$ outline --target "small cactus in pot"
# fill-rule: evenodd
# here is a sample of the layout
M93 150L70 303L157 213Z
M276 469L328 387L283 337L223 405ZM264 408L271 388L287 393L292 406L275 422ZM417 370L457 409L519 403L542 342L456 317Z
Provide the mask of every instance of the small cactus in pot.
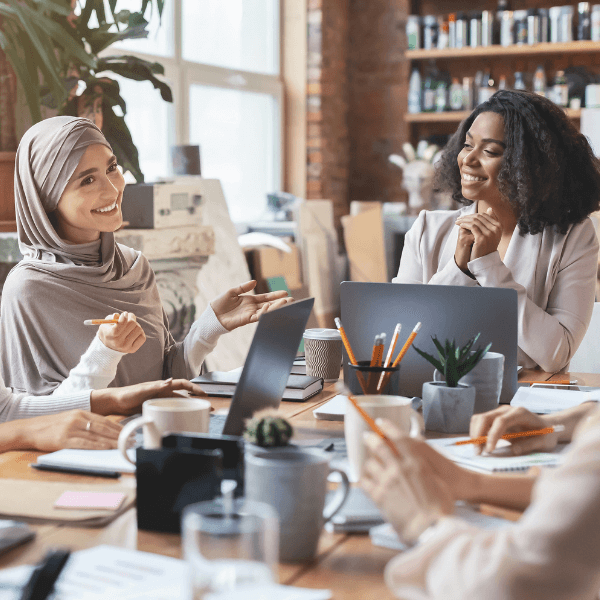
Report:
M280 447L287 446L293 434L293 428L287 420L275 411L267 409L254 414L252 418L247 421L246 428L243 436L246 441L261 447Z

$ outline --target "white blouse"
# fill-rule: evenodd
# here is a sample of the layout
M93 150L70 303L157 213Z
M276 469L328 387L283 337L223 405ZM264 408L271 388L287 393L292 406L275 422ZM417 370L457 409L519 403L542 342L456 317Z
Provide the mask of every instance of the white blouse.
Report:
M544 469L534 487L531 504L517 523L499 530L483 530L467 524L455 517L444 518L427 533L426 541L412 550L398 556L388 563L385 572L386 582L397 598L404 600L597 600L600 587L600 408L590 416L587 425L570 447L563 464L556 468Z
M398 283L498 287L516 289L518 296L518 364L528 368L540 367L546 372L557 372L567 368L588 327L593 309L598 262L599 243L590 217L570 227L566 234L558 233L553 227L546 227L542 233L521 235L516 227L502 262L497 251L468 263L468 268L475 278L471 278L459 269L454 260L459 228L454 222L459 216L475 213L477 204L473 204L454 211L422 211L406 236L398 274L392 281Z
M103 389L108 387L115 377L118 364L124 354L106 347L96 335L76 367L71 370L68 376L50 396L34 396L23 393L15 394L6 386L0 376L0 422L49 414L53 414L73 409L90 410L90 391L94 389ZM190 378L197 375L205 358L215 347L220 336L227 331L220 323L210 304L197 321L196 320L184 341L184 354Z

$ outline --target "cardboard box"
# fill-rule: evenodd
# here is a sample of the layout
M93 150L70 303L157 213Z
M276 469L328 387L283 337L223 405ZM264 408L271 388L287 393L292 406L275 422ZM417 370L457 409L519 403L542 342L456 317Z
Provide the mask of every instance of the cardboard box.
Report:
M295 244L289 243L292 252L285 252L278 249L268 247L264 247L249 249L245 251L247 261L251 276L258 281L256 289L257 293L263 293L268 291L266 279L273 277L284 277L290 290L300 288L302 284L299 250Z

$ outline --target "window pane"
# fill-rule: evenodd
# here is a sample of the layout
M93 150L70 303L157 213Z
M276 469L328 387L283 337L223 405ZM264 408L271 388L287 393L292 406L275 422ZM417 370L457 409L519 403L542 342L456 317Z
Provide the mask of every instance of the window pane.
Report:
M189 0L182 0L182 12L183 58L190 61L234 69L270 74L279 74L278 48L279 44L279 0L228 0L224 2Z
M126 123L131 132L133 141L138 150L141 169L147 182L154 182L157 178L170 176L171 171L170 147L174 144L174 115L173 104L163 101L158 90L155 89L149 81L136 81L112 75L119 83L122 95L127 105Z
M277 102L273 95L198 85L191 85L190 90L190 143L200 145L202 177L221 180L232 219L237 222L256 220L266 208L266 194L280 188L279 145L279 112Z
M147 38L133 39L129 39L114 43L111 47L159 56L174 56L174 32L173 1L167 1L164 5L161 24L155 2L151 4L151 8L148 9L145 17L149 22L147 29L149 33ZM123 10L128 10L132 12L139 11L141 4L141 0L118 0L115 12Z

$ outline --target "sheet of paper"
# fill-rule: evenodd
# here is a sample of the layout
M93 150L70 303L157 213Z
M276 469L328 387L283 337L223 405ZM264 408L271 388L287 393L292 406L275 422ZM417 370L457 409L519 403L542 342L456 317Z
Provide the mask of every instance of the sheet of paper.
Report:
M124 459L119 450L84 450L64 449L56 452L44 455L38 457L38 463L47 465L60 466L79 467L83 468L90 467L102 468L127 473L131 473L135 472L135 466ZM135 450L132 449L127 451L129 456L135 462Z
M54 505L55 508L73 509L92 510L96 509L117 510L122 504L126 497L125 493L109 492L93 492L71 491L65 491L57 500Z
M324 420L343 421L346 413L347 399L346 395L335 395L332 399L313 410L313 415L320 420Z
M452 445L456 442L470 439L466 436L463 437L426 440L429 444L452 460L470 469L485 472L490 472L524 470L534 466L554 466L559 465L562 459L559 449L555 452L541 452L520 456L512 456L509 443L505 440L500 440L497 448L492 454L475 455L475 448L473 444L458 446Z
M600 401L600 389L592 388L587 391L579 391L541 388L533 387L521 387L517 391L511 402L511 406L522 407L526 408L532 412L540 414L547 414L574 407L588 401Z
M241 591L236 591L214 594L207 594L204 600L306 600L328 600L332 598L332 594L330 590L298 588L289 586L279 585L269 585L267 586L259 586L252 588L246 588Z

